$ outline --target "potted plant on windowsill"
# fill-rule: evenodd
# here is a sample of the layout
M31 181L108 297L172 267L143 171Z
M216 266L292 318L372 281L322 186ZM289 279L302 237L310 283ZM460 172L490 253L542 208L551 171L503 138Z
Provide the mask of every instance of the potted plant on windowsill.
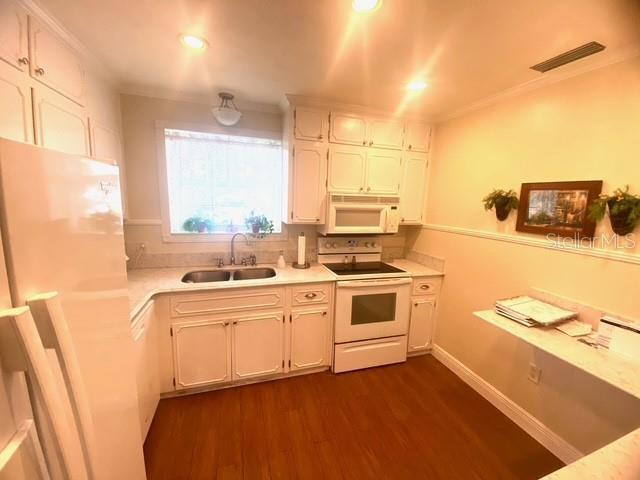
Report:
M517 209L519 204L518 196L515 191L511 190L506 191L499 189L495 189L483 198L484 207L487 211L495 208L496 217L500 221L506 220L511 210Z
M213 229L213 224L210 219L205 218L197 215L194 215L185 220L182 227L186 232L195 233L210 233Z
M253 211L252 211L250 216L245 219L245 223L246 227L250 230L252 236L259 238L263 238L267 235L273 233L274 229L274 225L272 221L268 219L265 215L255 215Z
M604 217L608 208L611 225L614 232L621 236L627 235L633 231L640 222L640 196L629 193L629 185L627 185L623 191L621 188L616 189L611 195L601 195L591 206L589 210L589 218L594 221L601 221Z

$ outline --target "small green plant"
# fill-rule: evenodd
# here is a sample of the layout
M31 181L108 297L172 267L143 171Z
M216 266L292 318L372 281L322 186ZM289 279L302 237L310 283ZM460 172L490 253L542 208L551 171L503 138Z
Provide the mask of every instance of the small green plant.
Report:
M505 220L508 216L511 210L517 209L519 205L519 200L515 190L510 190L506 191L501 189L495 189L483 198L484 207L487 211L495 208L497 218L501 221Z
M254 211L252 211L250 216L245 219L245 224L247 228L251 233L254 237L263 238L268 234L273 233L274 229L274 225L272 221L268 219L265 215L255 215Z
M590 206L588 215L590 219L596 222L600 221L604 218L608 207L612 229L619 235L625 235L632 232L640 222L640 196L629 193L629 185L626 185L624 190L620 188L616 189L611 195L600 195L598 199Z
M197 215L194 215L185 220L182 226L186 232L201 233L210 233L213 229L213 224L211 220Z

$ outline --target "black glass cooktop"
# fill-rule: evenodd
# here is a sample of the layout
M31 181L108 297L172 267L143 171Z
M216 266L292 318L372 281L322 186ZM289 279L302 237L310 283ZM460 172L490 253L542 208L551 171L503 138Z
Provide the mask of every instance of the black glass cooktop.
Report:
M375 274L398 273L404 273L404 270L403 270L382 262L360 262L355 264L351 263L334 263L324 264L328 268L337 275L360 275Z

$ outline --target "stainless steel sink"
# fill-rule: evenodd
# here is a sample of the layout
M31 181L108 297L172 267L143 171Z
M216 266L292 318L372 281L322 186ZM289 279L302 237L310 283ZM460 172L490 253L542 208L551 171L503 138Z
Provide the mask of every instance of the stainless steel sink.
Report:
M182 277L182 283L195 283L214 282L227 281L231 279L232 272L228 271L220 270L208 270L204 271L195 271L189 272Z
M238 280L261 279L274 277L276 274L275 270L271 268L248 268L250 269L237 270L233 272L233 279Z

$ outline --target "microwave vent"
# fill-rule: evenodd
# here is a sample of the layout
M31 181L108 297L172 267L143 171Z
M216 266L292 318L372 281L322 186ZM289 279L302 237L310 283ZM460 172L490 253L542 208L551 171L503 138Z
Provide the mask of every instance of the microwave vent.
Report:
M373 204L399 204L399 197L379 197L375 196L353 195L331 195L331 202L336 203L350 203Z
M591 55L599 52L605 49L607 47L597 42L593 41L549 59L530 67L532 69L543 73Z

